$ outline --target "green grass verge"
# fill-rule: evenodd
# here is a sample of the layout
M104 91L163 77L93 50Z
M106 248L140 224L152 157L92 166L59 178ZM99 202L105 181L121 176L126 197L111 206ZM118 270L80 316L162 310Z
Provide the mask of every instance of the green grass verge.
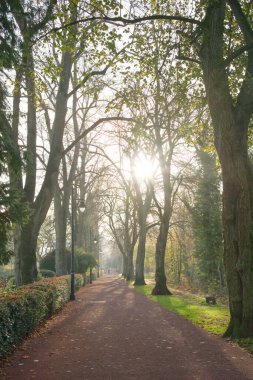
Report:
M145 286L136 286L134 287L136 291L146 296L152 300L158 303L167 309L178 314L187 319L191 321L195 324L203 328L209 332L221 335L224 333L229 322L229 311L227 307L223 305L206 305L205 300L197 296L190 295L190 301L173 295L171 296L152 296L151 293L153 286L149 285Z

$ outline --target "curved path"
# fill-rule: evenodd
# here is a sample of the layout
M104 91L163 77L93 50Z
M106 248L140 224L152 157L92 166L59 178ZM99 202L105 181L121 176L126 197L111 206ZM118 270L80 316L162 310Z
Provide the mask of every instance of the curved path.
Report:
M16 380L137 380L168 380L214 379L221 380L225 379L234 380L253 379L253 358L242 350L229 344L221 338L209 334L180 317L164 309L156 303L137 293L126 285L124 281L108 276L99 279L91 285L81 289L77 294L77 299L66 306L61 313L49 321L35 334L24 342L5 364L0 375L1 379Z

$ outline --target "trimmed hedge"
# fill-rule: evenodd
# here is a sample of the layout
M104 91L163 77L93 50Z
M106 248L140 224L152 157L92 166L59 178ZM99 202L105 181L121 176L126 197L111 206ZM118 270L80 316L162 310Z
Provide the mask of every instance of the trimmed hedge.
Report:
M14 348L15 344L19 342L37 326L43 321L61 309L65 303L69 302L70 294L70 276L60 276L62 277L45 278L35 283L19 287L15 290L1 293L0 296L0 357L4 356ZM81 275L75 275L75 286L77 290L83 285L83 279Z

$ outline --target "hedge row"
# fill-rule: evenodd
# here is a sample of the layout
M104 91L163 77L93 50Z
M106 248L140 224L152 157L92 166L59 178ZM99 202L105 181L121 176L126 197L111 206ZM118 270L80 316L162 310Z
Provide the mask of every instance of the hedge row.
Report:
M20 341L37 326L44 320L48 318L62 308L64 304L68 302L70 297L70 276L60 276L62 277L45 278L35 283L20 287L12 291L0 293L0 357L5 355L14 348L16 343ZM77 290L82 286L83 280L82 275L75 275L75 286Z

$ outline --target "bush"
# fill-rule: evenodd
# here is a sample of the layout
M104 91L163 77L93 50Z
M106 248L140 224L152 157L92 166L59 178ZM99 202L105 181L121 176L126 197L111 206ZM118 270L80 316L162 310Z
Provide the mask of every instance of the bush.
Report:
M44 320L61 309L63 305L69 301L70 293L70 276L60 276L62 277L45 278L35 283L19 287L15 290L1 293L0 296L0 357L3 356L14 348L16 343L17 343L22 339ZM82 275L76 275L75 280L75 286L78 290L82 285Z
M0 275L0 288L5 288L7 283L7 279L5 277L1 277Z
M46 255L41 258L39 265L40 271L43 269L47 270L56 271L55 262L55 250L49 251L51 252L46 253ZM71 253L70 251L66 249L65 252L65 254L67 258L67 266L68 272L70 272L71 264Z
M12 276L14 276L14 270L6 268L7 267L1 267L0 270L0 277L3 278L8 278Z
M10 276L7 282L6 286L6 290L11 290L15 288L16 286L16 281L14 276Z
M45 269L41 269L40 271L40 275L41 274L43 278L48 278L55 277L56 275L56 273L54 271Z
M87 254L79 251L76 255L77 261L78 266L77 267L78 273L85 273L88 269L89 267L94 268L97 264L95 257L91 254Z

